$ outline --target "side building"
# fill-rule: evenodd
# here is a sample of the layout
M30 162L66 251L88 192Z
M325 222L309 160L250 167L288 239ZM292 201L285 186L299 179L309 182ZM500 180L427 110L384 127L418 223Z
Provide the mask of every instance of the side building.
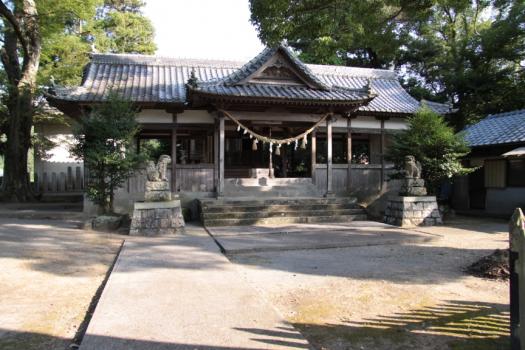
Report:
M490 115L465 130L465 137L472 150L466 161L468 166L477 167L476 171L466 176L456 179L454 186L453 205L457 210L481 212L494 215L510 217L516 207L525 208L525 109Z

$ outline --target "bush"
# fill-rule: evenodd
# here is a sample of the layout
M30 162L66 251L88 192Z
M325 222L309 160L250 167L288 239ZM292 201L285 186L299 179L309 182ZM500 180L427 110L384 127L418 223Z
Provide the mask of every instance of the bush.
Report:
M467 155L470 150L462 134L456 134L453 128L447 125L443 117L433 112L427 107L423 107L413 116L408 119L408 129L394 136L394 141L388 151L386 156L388 160L393 161L398 171L403 169L405 156L412 155L422 164L422 176L426 181L429 193L436 194L440 184L446 179L450 179L455 175L464 175L470 173L473 169L465 168L461 163L461 158Z

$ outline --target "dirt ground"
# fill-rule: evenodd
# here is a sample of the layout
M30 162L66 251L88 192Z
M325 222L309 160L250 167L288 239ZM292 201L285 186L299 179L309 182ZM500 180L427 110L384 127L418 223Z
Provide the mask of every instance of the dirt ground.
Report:
M507 349L509 345L509 282L483 279L466 274L463 269L495 249L508 247L507 223L503 221L459 217L447 222L445 226L422 228L416 230L437 235L432 242L330 249L264 252L237 254L229 258L236 263L240 273L293 325L298 328L316 349L458 349Z
M85 316L91 301L102 282L118 251L122 241L118 236L89 232L76 229L69 222L5 219L0 219L0 349L5 350L23 349L28 350L63 350L69 346Z

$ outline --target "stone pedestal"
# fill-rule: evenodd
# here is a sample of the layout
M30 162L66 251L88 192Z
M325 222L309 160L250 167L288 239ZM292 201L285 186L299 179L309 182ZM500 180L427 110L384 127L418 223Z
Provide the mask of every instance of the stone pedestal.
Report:
M169 200L171 201L157 202L136 202L134 205L134 210L130 230L130 235L141 236L149 236L170 234L174 234L179 230L183 228L185 224L183 219L181 206L179 200Z
M404 227L412 227L421 225L430 226L438 224L442 224L442 219L438 207L437 201L435 196L393 196L388 199L387 206L385 210L384 222L388 224Z

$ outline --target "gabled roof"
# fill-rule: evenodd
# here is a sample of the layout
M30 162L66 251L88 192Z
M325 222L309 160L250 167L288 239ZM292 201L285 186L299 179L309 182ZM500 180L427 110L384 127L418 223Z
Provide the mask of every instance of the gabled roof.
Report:
M248 83L250 78L263 68L265 64L269 62L274 56L281 56L288 61L302 79L307 86L314 89L328 90L331 88L316 77L305 64L295 57L289 49L282 45L274 47L267 47L262 52L240 68L229 75L221 79L223 84L227 86L240 85Z
M255 58L232 73L222 78L201 82L193 76L187 85L188 91L188 102L194 106L199 106L203 101L221 101L225 100L237 102L277 103L298 104L304 105L359 106L372 100L375 96L367 87L353 88L334 86L329 86L312 73L308 67L294 57L292 53L285 47L281 45L275 48L268 48Z
M208 82L210 87L224 79L229 79L225 83L233 83L227 87L235 91L234 82L241 82L255 72L257 65L254 61L258 61L270 54L272 50L265 50L258 57L246 64L242 62L204 59L186 59L141 55L119 54L92 54L90 63L86 67L82 85L78 87L68 88L55 88L55 95L47 98L55 105L62 109L66 105L90 104L104 101L108 91L112 88L118 90L126 97L137 103L185 106L188 100L186 85L193 71L200 86ZM415 113L420 107L419 102L410 96L402 87L393 71L385 70L337 66L304 64L291 54L290 59L296 61L294 67L299 67L303 80L313 83L320 82L319 89L310 87L309 93L314 94L326 86L329 90L324 90L327 98L361 99L364 86L370 83L371 91L378 95L367 104L357 109L364 114L409 115ZM281 99L293 99L274 88L268 87L268 94L278 94ZM302 89L296 88L295 94L304 93ZM288 54L288 50L282 50L277 53ZM248 88L253 90L258 87L252 86ZM319 100L326 97L318 95Z
M525 109L489 115L484 119L477 123L465 129L465 138L468 144L473 147L480 146L485 146L525 142Z

